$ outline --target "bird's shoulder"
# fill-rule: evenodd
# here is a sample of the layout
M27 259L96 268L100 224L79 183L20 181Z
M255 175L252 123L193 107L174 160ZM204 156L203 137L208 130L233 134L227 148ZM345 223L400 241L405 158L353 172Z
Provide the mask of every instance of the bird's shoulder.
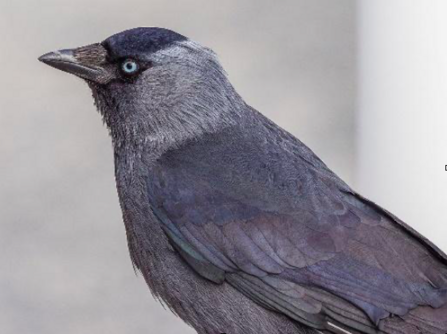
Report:
M292 196L306 191L300 188L305 185L311 188L311 183L325 180L345 189L350 188L333 173L327 167L308 147L295 137L255 111L236 123L211 133L204 133L166 151L159 157L154 165L154 177L160 173L165 177L173 177L180 174L193 176L207 182L216 187L226 186L226 191L230 193L234 191L239 193L245 189L253 195L256 187L263 192L269 189L279 196L283 195ZM272 201L275 197L271 196L268 200Z

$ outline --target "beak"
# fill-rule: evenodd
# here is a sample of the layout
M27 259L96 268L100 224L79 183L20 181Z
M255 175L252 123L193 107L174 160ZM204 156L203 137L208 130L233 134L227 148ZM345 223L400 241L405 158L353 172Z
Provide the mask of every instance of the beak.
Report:
M62 71L73 74L84 79L100 83L107 83L112 78L112 74L106 60L107 52L99 43L90 45L74 49L68 49L47 53L39 57L39 61Z

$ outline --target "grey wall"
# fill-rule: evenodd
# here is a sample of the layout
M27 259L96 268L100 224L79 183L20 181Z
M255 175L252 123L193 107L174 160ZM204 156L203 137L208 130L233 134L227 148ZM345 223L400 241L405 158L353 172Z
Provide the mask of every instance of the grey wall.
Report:
M381 204L425 236L443 250L447 252L447 207L446 203L447 195L446 149L447 137L446 127L447 121L446 79L447 75L447 20L447 2L443 0L424 1L418 0L410 2L406 0L361 0L359 4L359 77L358 120L356 142L359 148L357 173L358 189L369 198Z
M135 276L129 258L114 183L110 141L93 106L88 87L79 80L38 63L36 59L40 54L56 49L83 45L102 40L110 34L135 26L162 26L176 30L214 49L219 55L233 83L249 103L301 138L347 181L351 183L353 172L353 131L355 47L354 1L342 0L245 1L79 0L75 1L45 0L2 1L0 5L0 28L2 32L0 61L0 333L165 333L186 333L184 325L152 299L141 278Z

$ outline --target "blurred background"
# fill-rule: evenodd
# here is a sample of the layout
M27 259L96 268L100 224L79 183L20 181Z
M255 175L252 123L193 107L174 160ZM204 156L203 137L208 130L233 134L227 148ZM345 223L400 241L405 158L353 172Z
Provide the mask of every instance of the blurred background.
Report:
M447 181L446 118L447 75L446 24L447 4L441 0L426 1L384 0L366 1L340 0L246 1L78 0L0 1L1 53L0 104L0 333L76 333L194 333L153 299L141 278L135 275L130 261L114 183L111 143L93 104L89 88L80 80L39 63L37 57L48 51L98 42L119 31L136 26L158 26L173 29L215 50L234 85L247 102L304 141L348 184L402 218L447 251Z

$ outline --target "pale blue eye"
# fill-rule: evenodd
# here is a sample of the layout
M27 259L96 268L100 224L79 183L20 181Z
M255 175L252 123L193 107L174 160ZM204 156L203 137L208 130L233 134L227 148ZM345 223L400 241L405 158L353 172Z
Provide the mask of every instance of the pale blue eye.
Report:
M138 65L135 61L131 60L127 60L122 63L122 70L127 74L132 74L138 71L139 66Z

